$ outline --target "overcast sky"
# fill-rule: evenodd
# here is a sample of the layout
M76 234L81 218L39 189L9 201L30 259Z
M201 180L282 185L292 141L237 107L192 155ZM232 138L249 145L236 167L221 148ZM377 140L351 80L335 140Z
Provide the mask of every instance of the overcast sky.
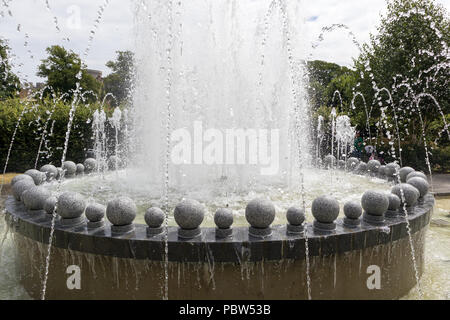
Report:
M98 15L99 8L106 0L1 0L0 5L0 36L9 40L10 45L14 54L15 71L20 73L22 79L26 78L30 81L44 81L36 76L36 70L40 60L45 57L45 48L54 44L61 44L73 50L82 56L89 44L89 38ZM335 24L345 24L350 28L360 43L368 41L370 32L375 32L380 19L380 15L385 9L385 0L303 0L304 14L307 32L305 41L311 42L319 36L323 27ZM133 6L130 0L110 0L96 33L89 53L84 60L89 68L102 70L105 74L109 73L104 64L115 57L115 51L133 49ZM352 58L358 56L358 50L345 31L336 31L326 35L325 39L318 48L314 50L314 58L321 59L344 65L351 66ZM448 10L450 6L450 0L437 0ZM53 20L56 15L57 23ZM4 3L9 4L7 8Z

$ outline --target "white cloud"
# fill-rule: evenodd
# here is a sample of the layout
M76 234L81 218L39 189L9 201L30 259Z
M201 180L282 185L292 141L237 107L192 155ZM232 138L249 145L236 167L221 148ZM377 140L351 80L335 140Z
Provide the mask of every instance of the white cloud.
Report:
M22 0L20 1L5 1L11 3L10 7L13 17L9 16L4 6L0 7L0 11L4 12L4 17L0 17L0 36L9 39L13 51L17 57L14 62L19 66L15 69L28 77L33 82L41 80L35 75L39 61L45 57L45 48L54 44L62 44L80 54L84 52L88 44L89 35L95 21L99 7L103 4L105 0L49 0L51 12L46 9L45 0ZM305 21L305 42L310 43L316 40L321 32L321 28L335 24L344 24L350 28L360 43L368 41L370 32L374 32L379 21L380 13L385 9L385 0L315 0L302 2L303 14ZM133 49L134 45L133 26L133 13L134 1L110 0L94 39L89 55L85 61L89 68L98 69L108 73L105 63L115 57L115 50ZM313 51L313 58L335 62L344 65L351 65L353 57L358 56L358 49L347 35L346 31L341 30L326 34L323 42ZM67 24L74 21L73 5L80 9L80 29L69 28ZM61 32L57 33L53 18L56 14ZM450 5L450 0L439 0L447 9ZM25 40L29 41L28 46L24 47ZM34 57L30 59L29 49ZM61 40L69 37L69 42ZM16 30L20 23L21 31ZM29 34L28 40L24 37Z

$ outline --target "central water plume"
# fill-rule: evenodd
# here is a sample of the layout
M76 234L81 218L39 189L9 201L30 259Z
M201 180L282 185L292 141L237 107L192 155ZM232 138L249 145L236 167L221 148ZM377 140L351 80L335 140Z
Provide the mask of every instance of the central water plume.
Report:
M152 186L161 193L166 179L170 177L170 189L210 188L212 184L219 184L222 192L248 190L260 185L287 186L298 180L299 168L309 164L309 121L304 86L304 61L301 24L289 22L302 20L298 5L286 4L282 1L176 1L140 1L136 8L136 84L130 117L134 119L134 127L130 133L130 145L134 146L129 156L129 174L134 176L133 183Z

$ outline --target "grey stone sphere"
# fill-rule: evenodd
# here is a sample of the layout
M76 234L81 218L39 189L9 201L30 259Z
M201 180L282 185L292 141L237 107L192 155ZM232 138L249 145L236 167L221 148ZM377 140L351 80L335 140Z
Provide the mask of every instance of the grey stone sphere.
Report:
M325 195L317 198L313 201L311 210L313 215L318 222L327 224L332 223L336 220L339 215L340 208L339 203L334 197Z
M23 192L36 186L33 179L32 181L31 181L27 179L24 179L17 182L13 185L12 190L14 196L16 200L20 201L22 196Z
M57 203L57 198L54 196L52 196L48 198L45 200L44 206L44 209L47 214L53 214Z
M17 182L25 180L28 180L34 183L34 181L32 177L28 175L22 174L15 176L11 181L11 186L14 186Z
M336 157L332 155L327 155L326 157L325 155L324 162L325 166L331 166L336 165L337 161L336 162Z
M145 214L145 220L147 224L150 228L160 228L166 219L166 215L162 209L156 207L152 207L147 210Z
M102 221L106 213L106 207L103 205L96 203L90 203L92 204L88 204L85 210L85 215L87 219L91 222L98 222Z
M48 181L50 181L56 179L58 175L58 171L56 167L54 165L48 164L46 165L45 165L40 168L40 171L46 174L47 180Z
M85 171L86 173L90 173L96 170L97 168L97 160L92 158L89 158L84 161Z
M409 179L416 177L420 177L426 180L427 182L427 177L423 172L415 171L413 172L412 172L407 175L406 181L407 183Z
M360 218L362 214L362 209L361 205L358 202L352 201L350 202L345 203L344 208L344 213L347 218L355 220Z
M367 190L363 195L361 200L361 204L365 212L370 215L377 216L381 216L387 212L389 205L389 200L388 196L384 193L377 191L371 190Z
M85 168L86 167L82 164L80 163L76 165L76 173L77 175L81 175L84 174Z
M84 212L86 207L86 203L84 199L80 194L73 192L65 192L60 195L58 199L58 213L62 218L67 219L72 219L81 217Z
M229 229L232 225L234 221L233 212L231 209L225 208L221 208L216 211L216 212L214 216L214 221L216 225L219 229Z
M245 212L246 219L249 224L254 228L261 229L265 229L269 227L274 222L276 212L275 207L272 202L266 199L255 199L250 201L247 206Z
M370 160L367 164L367 170L371 172L372 173L378 173L380 166L381 168L381 163L377 160Z
M288 223L294 226L301 226L304 222L306 218L304 209L302 208L296 207L292 207L287 210L287 212L286 216Z
M366 163L362 162L360 162L356 167L354 171L359 174L363 174L367 173L368 169L368 167Z
M204 219L205 214L205 210L204 206L197 201L188 199L180 202L176 207L174 211L174 217L176 222L182 229L191 230L197 229L200 226Z
M40 185L45 182L47 178L46 174L35 169L32 169L28 170L23 174L28 175L33 178L35 185Z
M74 162L70 161L65 161L63 164L62 168L66 171L65 176L68 177L72 177L75 175L76 175L77 170L77 166Z
M350 157L347 161L347 167L350 171L351 170L355 169L358 164L359 164L360 160L354 157Z
M396 171L400 168L398 164L394 163L390 163L386 165L385 170L385 175L391 178L393 178L396 173Z
M404 183L396 185L391 189L392 193L398 196L402 203L403 205L402 190L403 192L404 199L405 205L409 207L415 205L417 202L420 195L420 192L415 187L410 184Z
M404 167L399 170L399 174L401 182L406 182L407 178L407 176L411 173L415 171L413 168L409 167Z
M381 165L378 170L378 174L381 176L385 176L386 175L385 170L386 170L386 166L385 165Z
M400 198L396 195L392 193L390 193L389 195L388 193L389 205L388 210L392 211L396 211L400 208L401 202Z
M36 186L34 187L24 191L22 195L22 199L25 206L28 210L43 210L44 208L45 201L50 197L51 197L51 192L45 188L43 187Z
M428 193L430 186L427 180L426 180L421 177L414 177L410 179L409 179L407 183L408 184L409 184L416 188L419 192L421 197L425 196Z
M127 197L121 197L108 202L106 212L107 217L110 222L115 226L124 226L132 224L136 216L137 212L137 208L133 200Z

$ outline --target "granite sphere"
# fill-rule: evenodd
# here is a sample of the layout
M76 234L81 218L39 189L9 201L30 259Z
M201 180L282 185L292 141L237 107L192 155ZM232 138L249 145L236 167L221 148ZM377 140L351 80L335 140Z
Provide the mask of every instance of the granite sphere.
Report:
M34 184L34 180L31 176L23 174L22 174L15 176L11 181L11 186L14 186L14 184L20 181L24 180L28 180Z
M76 174L79 175L83 175L85 171L85 166L82 164L80 163L76 165Z
M325 195L317 198L313 201L311 210L313 215L318 222L327 224L332 223L337 219L340 210L339 203L334 197Z
M89 158L84 161L85 171L86 173L90 173L96 170L97 168L97 162L96 160L92 158Z
M350 157L347 161L347 167L350 171L351 170L355 169L358 164L359 164L360 160L354 157Z
M52 196L48 198L45 200L44 206L44 209L46 213L51 215L53 214L58 200L57 199L55 196Z
M232 225L234 221L233 212L231 209L225 208L221 208L216 211L216 212L214 216L214 221L216 225L219 229L229 229Z
M106 207L103 205L96 203L90 203L92 204L88 204L85 210L85 214L87 219L91 222L98 222L102 221L106 213Z
M363 195L361 201L362 206L364 210L367 214L377 216L381 216L387 212L389 205L389 200L388 196L384 193L377 191L371 190L367 190Z
M34 182L27 179L24 179L17 182L13 185L12 190L14 196L16 200L20 201L22 196L23 192L36 186Z
M367 170L371 172L372 173L376 173L378 172L380 167L381 167L381 163L377 160L370 160L367 164Z
M133 200L127 197L120 197L108 202L106 212L107 217L110 222L115 226L124 226L132 224L137 214L137 208Z
M405 204L409 207L415 205L420 195L420 192L415 187L410 184L404 183L396 185L391 189L392 193L398 196L401 201L402 205ZM403 200L402 194L403 193L404 198Z
M150 228L160 228L166 219L166 215L162 209L156 207L152 207L147 210L144 217L147 224Z
M356 167L354 171L359 174L363 174L367 173L368 169L368 167L366 163L362 162L360 162Z
M407 183L409 179L416 177L420 177L426 180L427 182L427 177L423 172L415 171L413 172L412 172L407 175L406 181Z
M65 161L63 164L62 168L66 171L65 176L68 177L72 177L75 175L76 175L77 170L77 166L74 162L70 161Z
M43 187L36 186L34 187L24 191L22 195L22 199L25 206L28 210L40 210L44 209L44 205L47 198L51 197L51 192L45 188Z
M82 195L74 192L64 192L59 196L58 201L58 213L62 218L67 219L72 219L81 217L84 212L86 207L86 203Z
M276 212L275 207L272 202L266 199L255 199L250 201L247 206L245 212L246 218L248 223L254 228L261 229L265 229L269 227L274 222Z
M393 211L397 211L400 207L401 203L401 199L396 195L392 193L390 193L389 195L388 193L389 205L388 210Z
M407 176L411 173L415 171L413 168L409 167L403 167L399 170L399 174L401 182L406 182L407 178Z
M385 171L386 167L385 165L381 165L378 170L378 174L381 176L385 176L386 175Z
M306 218L304 209L302 208L296 207L292 207L287 210L287 212L286 216L288 223L294 226L301 226L304 222Z
M400 166L398 164L394 163L390 163L386 165L385 170L385 175L388 177L393 178L398 170L399 170Z
M40 185L45 182L47 178L46 174L35 169L32 169L28 170L23 174L28 175L33 178L35 185Z
M354 220L359 219L362 214L362 209L361 205L358 202L352 201L345 203L344 208L344 212L345 216L349 219L353 219Z
M46 174L47 181L50 181L56 179L58 175L58 171L56 167L54 165L48 164L43 166L40 169L40 171Z
M174 217L176 222L182 229L191 230L197 229L200 226L204 219L205 214L205 210L204 206L195 200L186 199L179 203L176 207L174 211Z
M416 188L419 192L421 197L425 196L428 193L430 186L427 180L426 180L421 177L413 177L408 180L407 184L409 184Z

